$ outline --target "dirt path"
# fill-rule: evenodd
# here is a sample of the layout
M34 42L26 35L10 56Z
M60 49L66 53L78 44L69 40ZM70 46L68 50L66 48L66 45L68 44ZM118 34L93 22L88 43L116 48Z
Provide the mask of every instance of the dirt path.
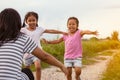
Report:
M110 60L110 56L104 56L102 57L106 58L106 60L102 60L98 61L98 63L93 64L95 65L89 65L82 69L82 73L81 76L82 80L100 80L102 75L101 76L102 72L104 72L107 66L108 61Z
M101 78L101 74L106 68L106 64L108 61L110 57L111 56L102 56L107 59L98 61L98 63L96 63L93 65L88 65L83 68L82 69L82 73L80 77L81 77L81 80L99 80ZM41 80L66 80L66 79L65 75L57 68L55 67L52 67L42 70L42 76L41 74L42 78ZM72 77L73 79L71 80L75 80L74 76L75 74L74 75L74 71L73 69Z

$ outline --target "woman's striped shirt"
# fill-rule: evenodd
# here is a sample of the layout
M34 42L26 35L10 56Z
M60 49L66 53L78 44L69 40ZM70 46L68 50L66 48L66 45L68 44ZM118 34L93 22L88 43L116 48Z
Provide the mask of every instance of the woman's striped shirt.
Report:
M22 62L24 53L31 53L37 46L31 38L24 34L23 34L21 35L20 35L16 41L10 41L6 43L5 43L1 46L0 47L0 80L28 80L28 78L25 74L21 72Z

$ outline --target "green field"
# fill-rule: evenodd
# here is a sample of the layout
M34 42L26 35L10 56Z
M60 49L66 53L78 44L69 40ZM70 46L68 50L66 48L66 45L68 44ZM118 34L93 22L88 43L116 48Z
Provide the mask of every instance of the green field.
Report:
M120 43L118 41L104 40L84 40L82 41L83 49L83 65L86 64L90 64L96 62L92 59L95 57L99 55L101 55L97 53L107 50L116 49L120 48ZM59 60L63 62L64 52L64 43L62 42L63 43L55 44L43 44L42 42L42 46L44 50L48 52L52 55L54 56ZM102 54L104 55L107 53ZM107 52L108 54L110 53L108 52Z

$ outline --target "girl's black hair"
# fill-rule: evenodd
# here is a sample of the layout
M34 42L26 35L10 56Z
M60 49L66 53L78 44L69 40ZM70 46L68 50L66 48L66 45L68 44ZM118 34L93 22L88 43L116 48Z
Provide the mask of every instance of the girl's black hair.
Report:
M25 22L27 21L28 17L32 15L33 16L35 17L38 22L38 14L36 12L30 11L32 12L28 12L25 16L22 27L25 27L26 26ZM38 24L35 25L38 26Z
M14 40L15 41L20 33L21 25L21 18L18 12L14 9L10 8L8 8L4 9L2 12L1 10L0 17L0 46L5 43L11 40Z
M67 23L68 25L69 20L73 19L77 21L76 22L77 26L79 26L79 22L78 18L74 17L69 17Z

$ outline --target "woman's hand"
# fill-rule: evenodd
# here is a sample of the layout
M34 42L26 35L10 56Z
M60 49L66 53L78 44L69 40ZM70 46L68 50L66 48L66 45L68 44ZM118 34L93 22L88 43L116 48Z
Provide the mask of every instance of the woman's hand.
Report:
M69 74L68 73L67 68L64 66L63 65L60 69L64 72L65 75Z

